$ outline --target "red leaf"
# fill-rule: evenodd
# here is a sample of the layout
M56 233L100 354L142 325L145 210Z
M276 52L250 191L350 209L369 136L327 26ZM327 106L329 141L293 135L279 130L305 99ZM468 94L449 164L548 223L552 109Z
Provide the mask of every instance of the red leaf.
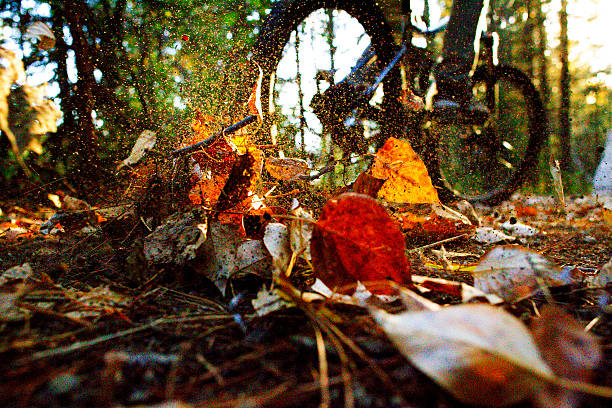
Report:
M311 241L312 262L319 278L331 287L338 287L354 283L358 280L364 282L390 279L400 283L411 283L409 266L405 257L405 247L404 238L399 228L384 208L374 199L366 195L351 193L346 193L327 202L322 211L320 218L315 225Z

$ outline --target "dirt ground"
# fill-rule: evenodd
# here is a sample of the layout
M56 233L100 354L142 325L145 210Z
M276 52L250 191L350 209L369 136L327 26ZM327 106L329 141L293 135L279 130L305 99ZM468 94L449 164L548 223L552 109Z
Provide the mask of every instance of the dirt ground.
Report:
M200 276L193 267L172 265L150 267L143 256L143 237L150 232L141 220L96 219L94 212L81 212L59 221L65 232L40 233L45 221L58 210L49 208L49 204L12 195L1 201L3 234L0 238L0 271L28 263L32 272L23 279L0 278L0 309L4 310L0 326L0 407L92 407L115 406L281 407L340 406L373 407L466 407L411 364L401 355L363 307L324 301L300 304L259 317L250 302L262 285L271 283L264 276L248 275L233 284L234 292L223 297L211 282ZM497 227L509 220L534 226L538 231L518 242L579 275L596 274L612 257L612 236L599 204L591 197L568 197L567 213L563 214L549 197L519 197L497 208L475 208L482 225ZM592 383L612 387L612 322L610 318L610 287L595 289L578 283L550 288L550 299L542 293L500 306L529 325L546 302L553 301L599 339L604 358L593 374ZM441 250L441 244L419 242L412 245L423 249L410 252L413 274L474 284L470 274L430 266L443 264L433 250ZM465 236L443 244L446 252L467 254L450 262L472 264L496 244L483 244ZM459 296L433 291L422 295L441 305L461 303ZM611 402L602 397L584 396L579 407L607 407ZM392 312L403 309L400 300L381 306ZM324 365L321 359L320 339L324 339ZM533 406L530 401L515 406Z

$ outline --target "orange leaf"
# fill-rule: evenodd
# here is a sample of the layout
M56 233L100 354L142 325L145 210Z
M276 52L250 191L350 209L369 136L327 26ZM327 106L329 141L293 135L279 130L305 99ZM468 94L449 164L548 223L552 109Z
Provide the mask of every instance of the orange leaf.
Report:
M409 266L406 260L404 238L397 225L382 206L374 199L368 196L354 193L346 193L327 202L323 209L319 220L315 223L311 241L312 261L319 278L331 287L338 287L354 283L358 280L363 282L390 279L400 283L411 283Z
M257 81L253 88L253 89L247 104L248 106L248 110L251 115L257 115L259 120L263 120L263 114L261 100L261 86L263 78L263 71L259 65L257 65L258 71L259 73Z
M203 168L208 168L217 173L229 173L234 163L237 150L236 146L230 144L226 138L221 137L211 145L201 151L194 153L191 157ZM193 136L186 141L186 145L194 144L209 138L215 133L216 123L214 117L202 113L198 111L195 118L190 126L194 132Z
M438 196L429 176L425 165L407 141L400 140L390 137L376 155L375 161L370 174L376 178L387 180L378 192L378 197L394 203L430 203L439 202Z

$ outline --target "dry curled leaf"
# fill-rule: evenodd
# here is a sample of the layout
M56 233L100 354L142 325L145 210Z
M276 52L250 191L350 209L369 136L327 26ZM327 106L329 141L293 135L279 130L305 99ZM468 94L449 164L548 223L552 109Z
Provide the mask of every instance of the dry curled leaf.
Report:
M461 305L448 307L435 311L407 312L395 315L389 314L381 310L372 310L372 315L401 353L419 369L463 402L480 406L495 407L507 406L535 396L544 382L555 382L556 378L551 369L541 357L530 333L520 320L499 308L483 305Z
M132 148L130 155L125 159L117 166L117 170L118 170L126 166L131 166L137 164L145 156L146 152L150 150L155 146L156 142L156 133L150 130L144 130L139 136L136 142Z
M289 228L281 223L270 223L265 227L265 231L263 241L266 248L272 257L273 261L274 271L275 276L279 276L281 273L285 273L290 262L292 250L291 249Z
M312 262L320 279L331 287L339 287L360 281L364 282L390 279L400 283L410 283L410 271L405 255L404 237L396 224L383 207L374 199L368 196L352 193L346 193L327 202L322 211L319 220L315 223L311 241Z
M494 229L490 227L478 227L475 232L472 238L476 241L480 243L489 244L493 244L501 242L513 242L517 240L517 238L513 236L504 233L504 232Z
M291 248L293 252L304 257L309 260L311 259L310 242L312 234L314 219L311 212L305 209L298 203L291 211L291 216L297 217L291 220L289 228Z
M34 22L28 27L23 37L28 38L37 39L37 47L44 50L49 50L55 46L56 39L54 34L50 27L46 24L42 22Z
M265 168L271 176L278 180L291 181L298 179L302 176L308 176L310 171L310 166L305 160L294 158L281 158L267 157L265 161Z
M229 177L219 196L215 209L218 211L224 211L236 206L251 195L257 179L261 171L261 160L262 154L260 150L249 151L245 154L238 156L229 174Z

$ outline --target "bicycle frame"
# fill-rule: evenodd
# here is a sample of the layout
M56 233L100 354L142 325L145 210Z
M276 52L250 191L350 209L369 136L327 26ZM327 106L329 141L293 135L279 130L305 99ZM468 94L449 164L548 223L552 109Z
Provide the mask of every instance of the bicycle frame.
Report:
M444 18L437 26L423 30L412 24L412 13L410 0L402 0L402 40L397 52L391 61L376 76L373 82L357 99L356 103L362 105L370 99L376 89L389 73L404 58L406 62L405 67L409 70L407 74L412 83L418 72L430 71L434 61L428 48L422 48L413 44L413 39L416 34L423 36L427 42L435 35L444 31L450 18ZM493 69L497 62L497 47L498 43L496 32L484 31L481 36L483 52L477 59L487 67L488 77L492 78ZM361 82L365 76L363 70L375 54L369 46L360 57L350 73L335 85L347 82L354 84ZM345 126L348 131L357 121L359 107L356 107L344 121ZM487 91L486 104L491 111L496 107L496 93ZM492 79L485 80L488 89L492 89ZM420 92L414 92L424 98L426 89L421 89ZM483 124L477 122L473 124Z

